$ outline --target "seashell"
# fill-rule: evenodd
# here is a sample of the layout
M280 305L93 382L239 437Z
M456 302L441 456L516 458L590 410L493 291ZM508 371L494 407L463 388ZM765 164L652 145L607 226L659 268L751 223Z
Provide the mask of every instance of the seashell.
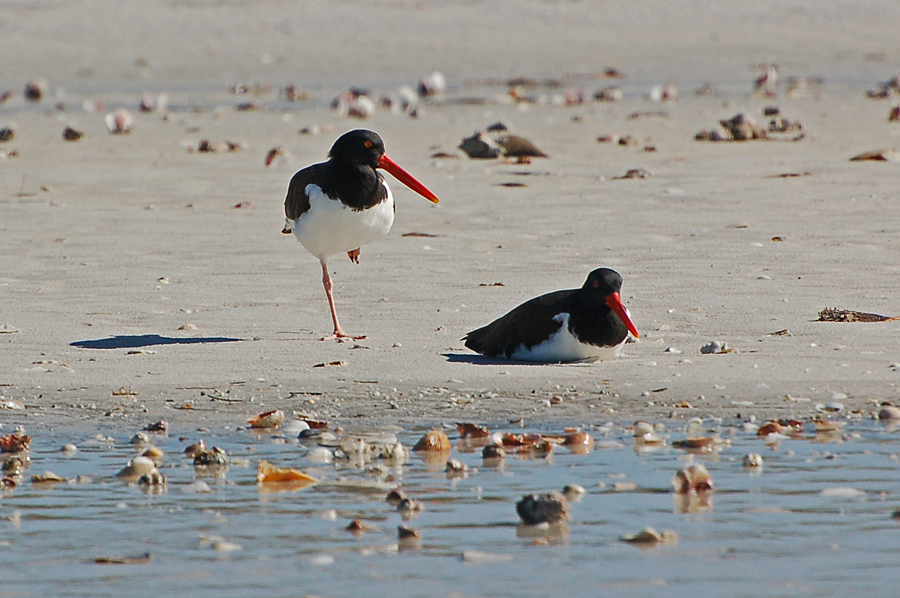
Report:
M608 86L597 91L594 95L594 99L598 101L610 102L621 101L624 97L623 91L617 86Z
M193 461L195 466L219 466L228 464L228 457L224 450L219 447L213 446L210 450L200 451L195 454Z
M623 175L619 177L615 177L616 180L637 179L646 179L651 177L651 173L645 169L641 168L635 169L630 169Z
M538 496L534 494L526 495L516 503L516 511L524 523L528 525L535 525L543 523L555 523L568 520L569 516L569 506L568 501L564 495L555 491Z
M318 480L298 470L291 468L279 468L275 467L266 460L261 460L258 464L256 476L257 484L274 483L289 483L302 482L306 484L313 484L318 482Z
M701 354L717 354L736 353L737 350L729 347L725 341L712 340L701 348L700 349Z
M144 445L150 443L149 435L145 432L138 432L129 440L129 444L134 445Z
M403 500L407 498L405 493L398 487L388 492L386 496L386 501L390 504L395 507Z
M900 122L900 104L892 108L889 114L888 119L889 122Z
M513 134L504 134L495 138L496 142L503 148L503 152L505 156L514 157L548 157L545 153L540 150L528 138Z
M281 94L287 101L291 102L302 101L308 99L308 94L292 84L288 84L281 90Z
M464 463L455 459L451 459L446 462L445 470L448 478L465 478L468 474L468 466Z
M777 65L773 64L760 64L755 67L756 73L756 77L754 83L754 89L756 94L765 97L773 97L777 95L778 69Z
M159 112L165 112L168 105L168 95L162 92L155 97L151 94L145 92L142 96L139 108L139 111L147 113L158 111Z
M129 111L123 108L119 108L113 112L109 113L105 116L105 123L110 133L115 134L121 134L130 133L134 123L134 117Z
M674 474L672 482L676 494L703 493L712 491L713 487L711 476L706 468L701 464L694 464L690 466L679 470Z
M418 93L423 96L431 96L443 94L447 88L446 77L439 71L435 71L421 78L418 84Z
M207 449L205 441L202 438L200 441L185 448L184 453L187 457L194 458L199 452L205 452Z
M70 126L65 128L62 134L63 139L67 141L77 141L83 138L84 134L83 132Z
M742 463L745 468L761 468L763 465L763 459L761 455L757 453L750 453L744 456Z
M405 516L410 516L424 511L424 505L421 501L406 497L400 500L397 505L396 508L398 512Z
M16 432L0 437L0 453L11 453L28 451L31 443L31 438L24 434Z
M850 158L850 161L884 161L896 163L900 162L900 152L891 148L883 148L875 150L862 153Z
M706 436L702 437L692 437L681 440L672 441L672 446L676 448L689 449L706 449L716 441L716 438L712 436Z
M593 450L595 443L594 438L589 434L583 431L567 433L563 445L570 449L573 453L580 454L586 454Z
M48 82L44 79L36 79L29 81L25 84L24 93L25 98L35 102L40 101L47 92Z
M0 142L5 142L12 141L15 136L14 130L8 127L3 127L5 128L0 128Z
M130 460L125 467L116 474L116 477L135 480L144 475L156 469L155 463L150 458L142 456L137 456Z
M506 452L502 446L498 444L491 444L484 447L482 451L482 458L486 461L500 461L506 458Z
M673 531L665 531L661 533L651 527L647 527L636 533L623 535L620 539L625 542L636 544L654 545L662 543L676 543L678 539L677 533Z
M900 420L900 408L889 404L885 404L887 405L882 405L877 414L877 418L882 421L887 420Z
M766 130L759 126L752 116L743 113L739 113L730 119L720 121L721 125L730 132L734 141L742 141L754 139L762 139L766 138Z
M579 484L567 484L563 489L562 493L569 502L580 502L586 494L585 488Z
M413 451L422 451L449 452L451 449L450 441L446 433L442 430L438 428L434 428L425 434L412 448Z
M78 450L77 446L71 443L67 443L60 448L60 452L65 455L68 456L74 455Z
M26 463L25 460L19 457L10 457L3 460L2 465L2 470L4 475L13 477L21 475L26 467Z
M285 418L284 412L276 409L255 415L247 419L247 421L252 428L262 429L277 428L282 424Z
M290 434L299 434L301 431L309 429L309 425L305 422L301 420L295 419L290 419L287 423L282 425L281 429L283 433Z
M156 469L142 475L137 481L138 485L146 489L151 488L159 490L167 486L167 477L161 473Z
M421 535L419 531L412 528L408 528L402 525L398 527L398 538L402 546L410 547L417 546L421 541Z
M456 423L456 427L462 439L484 438L490 436L490 431L485 427L470 423Z
M491 159L499 157L502 151L501 147L490 138L483 137L480 132L476 132L471 136L464 139L458 147L466 153L470 158L477 159Z
M165 420L159 420L149 424L144 427L144 430L151 432L158 433L167 433L168 429L168 422Z
M164 452L157 447L153 446L148 446L140 455L151 459L157 461L164 457Z
M344 530L358 536L374 530L360 519L354 519Z

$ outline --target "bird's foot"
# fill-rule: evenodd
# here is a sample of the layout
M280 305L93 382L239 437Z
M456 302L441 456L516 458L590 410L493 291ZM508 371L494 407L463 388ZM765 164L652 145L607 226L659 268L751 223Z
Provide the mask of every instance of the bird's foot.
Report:
M358 264L359 262L360 248L358 248L351 251L347 252L349 259L353 262Z
M354 341L366 339L368 337L365 335L352 335L345 333L342 331L336 331L330 335L326 337L321 338L320 341L329 341L346 342L352 340Z

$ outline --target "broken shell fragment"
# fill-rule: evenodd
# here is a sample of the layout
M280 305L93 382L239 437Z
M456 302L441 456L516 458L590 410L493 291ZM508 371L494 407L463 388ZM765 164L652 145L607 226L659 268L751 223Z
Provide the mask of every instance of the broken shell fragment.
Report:
M42 474L34 475L30 478L33 484L53 484L57 483L68 482L68 479L60 476L51 471L46 471Z
M516 511L524 523L528 525L535 525L543 523L554 523L569 520L569 506L568 501L564 495L555 491L539 495L531 494L525 496L516 503Z
M285 418L284 412L280 410L272 410L249 417L247 421L252 428L277 428L282 424Z
M874 150L862 153L850 158L850 161L883 161L896 163L900 163L900 152L891 148L883 148Z
M713 487L711 476L706 468L701 464L693 464L688 467L678 470L674 475L672 481L674 489L676 494L703 493L712 491Z
M407 498L405 494L401 488L395 488L389 492L386 496L386 501L390 504L395 507L403 500Z
M877 418L882 421L895 421L900 420L900 407L888 404L886 405L882 405L877 414Z
M262 460L258 463L256 480L258 484L277 483L286 483L301 482L309 484L317 483L318 480L296 469L290 468L279 468L274 466L266 460Z
M439 71L435 71L421 78L418 84L418 93L423 96L431 96L443 94L447 88L446 77Z
M451 450L450 440L445 432L438 427L427 432L413 447L413 451L447 452Z
M148 446L141 454L141 456L149 458L155 462L163 458L164 456L164 452L156 446Z
M77 446L71 443L67 443L60 448L60 452L64 455L69 456L74 455L78 450Z
M167 433L168 429L168 422L165 420L159 420L145 426L143 430L156 433Z
M663 543L676 543L678 539L677 533L673 531L665 531L661 533L651 527L647 527L636 533L623 535L621 538L622 541L634 544L647 545L655 545Z
M0 142L5 142L12 141L15 136L14 130L8 127L0 128Z

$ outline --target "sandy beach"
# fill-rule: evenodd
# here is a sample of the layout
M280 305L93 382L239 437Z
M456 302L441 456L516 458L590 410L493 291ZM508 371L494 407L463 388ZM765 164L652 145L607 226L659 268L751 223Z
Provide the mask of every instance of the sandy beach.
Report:
M168 419L193 425L240 419L275 406L350 426L418 422L531 420L586 423L641 418L809 415L830 402L867 413L880 400L900 400L900 322L846 323L815 321L826 306L900 317L900 164L849 161L857 153L900 146L900 123L887 121L900 96L870 100L865 93L900 72L900 4L884 1L860 6L839 2L690 3L486 2L342 2L308 6L186 1L107 5L0 2L0 91L14 91L0 106L0 124L16 134L0 151L0 394L27 409L0 411L0 419L22 423ZM339 255L329 260L341 321L349 332L368 335L359 342L320 342L331 326L318 263L292 236L282 235L284 193L295 170L324 158L337 135L361 126L382 135L390 155L442 198L435 207L395 182L396 221L387 238L363 247L359 266ZM642 337L614 361L567 365L525 365L487 360L466 350L460 338L537 294L580 286L588 272L605 265L624 276L623 298ZM447 75L447 94L421 102L416 119L381 107L366 121L342 116L329 109L331 99L355 84L380 97L435 70ZM804 126L800 141L700 142L693 135L743 111L766 125L769 105ZM456 148L463 138L500 120L550 155L527 164L468 158ZM781 78L776 98L753 95L754 64L777 62ZM529 101L512 101L505 86L486 83L518 76L564 83L525 88ZM121 106L136 115L130 134L110 135L103 116ZM646 98L653 84L676 83L678 100L654 103ZM169 95L166 112L139 113L144 92ZM47 79L47 93L37 104L22 97L24 84L37 77ZM620 102L593 102L594 91L616 83L625 93ZM237 151L198 152L200 140L239 144ZM699 349L715 339L736 351L708 356ZM291 83L308 97L289 103L278 92ZM636 146L597 142L603 135L634 136ZM584 103L559 104L558 97L584 90ZM85 132L76 143L62 140L67 125ZM620 179L629 169L646 169L649 178ZM789 96L790 76L810 83ZM267 168L266 154L278 146L284 154ZM601 79L606 68L621 70L623 80ZM694 93L707 82L712 93Z

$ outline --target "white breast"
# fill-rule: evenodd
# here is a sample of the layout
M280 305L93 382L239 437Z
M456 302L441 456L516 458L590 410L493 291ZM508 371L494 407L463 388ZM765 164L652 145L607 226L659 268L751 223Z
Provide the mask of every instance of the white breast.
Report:
M369 209L355 211L336 200L329 198L317 185L311 184L306 187L305 191L310 201L310 209L292 223L293 232L302 245L312 254L321 260L331 255L351 251L382 237L390 231L394 217L394 201L388 185L384 183L387 195L385 200Z
M518 360L549 363L556 362L566 362L593 359L610 359L616 357L625 341L613 347L604 347L583 343L576 338L569 330L569 313L561 313L554 317L554 321L559 322L561 325L558 331L551 335L548 339L528 349L523 343L511 354L511 359Z

